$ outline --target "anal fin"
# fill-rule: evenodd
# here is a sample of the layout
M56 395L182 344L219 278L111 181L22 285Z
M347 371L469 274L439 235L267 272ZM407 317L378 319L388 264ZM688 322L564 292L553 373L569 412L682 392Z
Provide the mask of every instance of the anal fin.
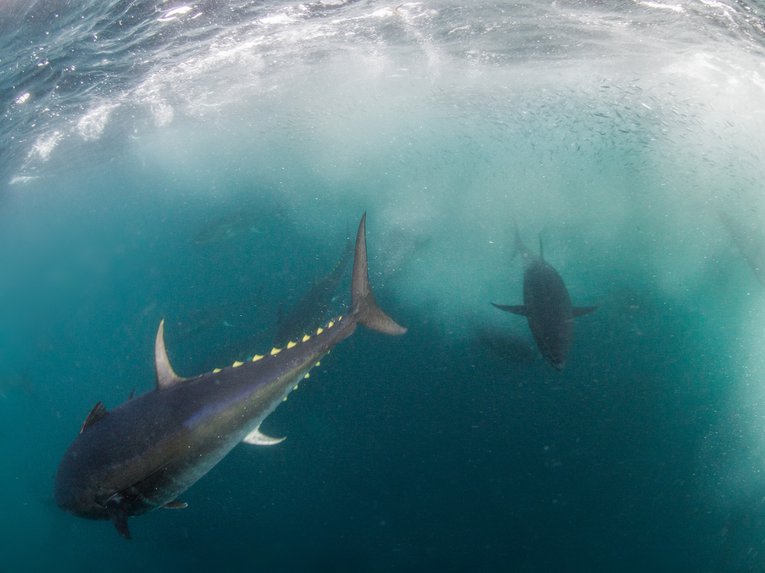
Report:
M251 445L270 446L278 444L285 440L287 437L275 438L267 435L261 432L259 427L257 427L244 438L243 442Z
M128 524L128 514L122 506L120 502L121 498L120 494L116 494L106 502L106 507L108 514L118 533L124 538L129 540L132 539Z
M174 510L181 509L185 509L188 507L188 503L178 500L174 500L169 502L162 506L165 509L170 509Z

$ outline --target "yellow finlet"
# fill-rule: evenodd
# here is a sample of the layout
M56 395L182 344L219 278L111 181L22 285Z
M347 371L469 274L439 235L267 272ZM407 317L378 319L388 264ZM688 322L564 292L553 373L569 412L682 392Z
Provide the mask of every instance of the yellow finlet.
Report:
M270 354L272 356L274 356L281 352L281 349L275 347L271 349Z
M211 372L215 373L219 373L223 370L220 368L216 368Z
M286 347L288 349L290 349L296 346L296 342L292 341L289 341Z
M343 316L341 314L339 317L338 315L337 322L343 321L342 320Z
M296 390L298 390L299 386L300 385L296 384L293 389L293 391Z
M316 367L320 366L321 362L319 361L317 361L315 365L315 367Z
M306 373L303 378L306 379L310 378L310 373Z
M252 359L252 362L255 362L262 359L264 357L263 355L255 354Z
M332 328L334 325L335 324L334 321L330 320L327 325L327 328Z
M235 368L243 365L243 362L239 361L235 361L231 366Z
M324 329L320 327L319 327L316 332L317 335L319 335L323 333Z
M309 335L305 334L302 338L301 341L303 342L307 342L311 337Z

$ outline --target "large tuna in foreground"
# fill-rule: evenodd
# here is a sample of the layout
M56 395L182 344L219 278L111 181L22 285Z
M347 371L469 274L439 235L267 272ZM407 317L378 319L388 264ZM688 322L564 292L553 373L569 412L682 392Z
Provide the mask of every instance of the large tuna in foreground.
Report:
M212 468L240 442L269 446L282 440L263 435L259 429L262 422L333 347L353 333L358 323L387 334L397 335L406 332L377 306L368 281L364 215L361 220L356 238L352 285L352 305L349 313L330 322L313 333L262 356L257 355L246 363L235 362L232 366L186 379L179 377L171 367L165 347L162 322L159 326L155 344L156 388L126 402L109 413L100 401L88 415L79 434L64 455L55 478L55 500L60 507L80 517L111 520L121 535L129 539L128 517L142 514L157 508L182 508L186 505L177 498Z

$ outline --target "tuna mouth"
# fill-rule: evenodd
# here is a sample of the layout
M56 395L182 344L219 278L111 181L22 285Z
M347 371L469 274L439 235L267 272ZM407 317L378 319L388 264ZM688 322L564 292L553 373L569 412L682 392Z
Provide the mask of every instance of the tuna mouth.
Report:
M108 518L108 513L107 509L103 504L83 493L79 495L73 492L57 491L54 494L54 501L61 509L76 516L91 519L104 519Z
M67 500L65 501L57 501L57 505L62 509L69 513L79 517L98 520L102 519L106 519L109 517L106 509L99 504L86 505L78 503L74 500Z

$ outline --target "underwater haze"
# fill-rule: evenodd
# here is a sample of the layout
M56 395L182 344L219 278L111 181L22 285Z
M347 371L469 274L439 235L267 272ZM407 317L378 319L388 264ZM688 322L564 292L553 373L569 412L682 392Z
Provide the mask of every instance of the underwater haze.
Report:
M765 572L765 10L756 0L670 0L481 2L340 0L196 2L88 0L77 2L3 0L0 4L0 482L0 571L440 571ZM189 508L130 518L133 541L122 540L110 522L80 519L56 507L52 490L58 464L96 402L111 409L154 386L154 334L162 317L172 365L187 377L269 350L286 316L337 265L363 211L367 212L370 279L381 307L409 330L395 339L362 329L334 350L263 425L264 432L287 440L268 449L242 444L182 496ZM577 318L567 365L559 373L544 361L523 317L501 312L489 304L522 305L524 267L515 253L515 223L526 245L559 272L575 306L598 306L597 312ZM348 272L316 313L316 327L350 303Z

